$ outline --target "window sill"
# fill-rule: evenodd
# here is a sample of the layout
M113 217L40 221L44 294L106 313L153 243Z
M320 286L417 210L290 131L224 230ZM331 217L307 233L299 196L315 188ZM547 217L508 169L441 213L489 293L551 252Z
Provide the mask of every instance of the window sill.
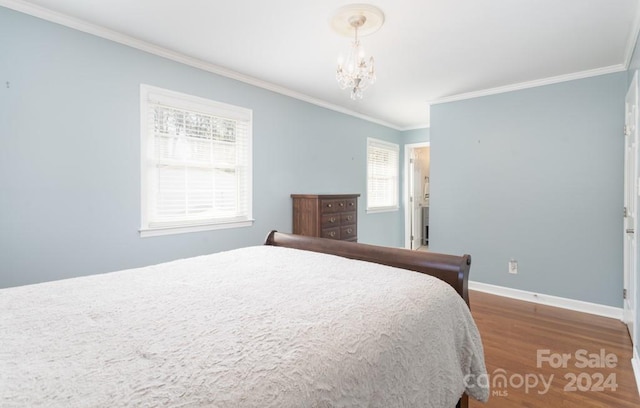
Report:
M399 210L399 207L389 207L385 208L376 208L366 209L366 213L368 214L379 213L391 212L395 212Z
M224 223L208 224L184 226L158 227L154 228L141 228L139 231L141 239L142 238L167 235L206 231L224 229L248 227L253 225L254 220L248 220L246 221L239 221Z

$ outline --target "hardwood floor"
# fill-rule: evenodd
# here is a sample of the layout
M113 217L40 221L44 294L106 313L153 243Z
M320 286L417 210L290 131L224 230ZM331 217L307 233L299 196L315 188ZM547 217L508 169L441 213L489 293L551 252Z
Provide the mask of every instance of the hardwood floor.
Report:
M632 352L631 342L625 325L617 320L471 291L470 295L471 309L482 337L492 394L488 403L484 404L471 400L470 407L477 408L502 407L636 407L640 407L640 399L631 364ZM501 373L507 381L506 386L499 382ZM588 363L588 367L582 368L583 363Z

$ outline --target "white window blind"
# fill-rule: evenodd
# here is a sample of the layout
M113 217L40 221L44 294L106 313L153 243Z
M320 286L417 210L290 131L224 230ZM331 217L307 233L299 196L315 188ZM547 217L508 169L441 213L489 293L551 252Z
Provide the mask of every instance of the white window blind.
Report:
M251 153L252 115L250 110L158 88L141 85L142 138L142 231L165 231L159 234L250 225L252 214ZM160 235L152 232L145 235Z
M367 138L367 211L389 211L398 209L399 183L399 145L371 138Z

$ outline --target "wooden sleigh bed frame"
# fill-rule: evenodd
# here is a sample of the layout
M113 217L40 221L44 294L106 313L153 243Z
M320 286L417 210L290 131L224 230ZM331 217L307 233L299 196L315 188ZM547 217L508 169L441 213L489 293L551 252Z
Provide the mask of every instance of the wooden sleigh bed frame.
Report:
M270 232L265 241L265 245L277 246L330 254L352 259L360 260L415 271L439 278L452 286L469 306L468 287L468 278L471 261L470 255L457 256L427 252L421 252L398 248L385 247L358 243L282 233L275 231ZM468 397L465 393L457 404L456 408L468 408Z

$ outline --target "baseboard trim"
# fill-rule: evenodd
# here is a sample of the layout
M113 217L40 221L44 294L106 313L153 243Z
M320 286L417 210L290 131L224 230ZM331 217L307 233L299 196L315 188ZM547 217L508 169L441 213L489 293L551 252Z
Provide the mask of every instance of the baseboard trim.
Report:
M640 394L640 357L638 353L637 349L634 345L633 350L633 357L631 361L635 378L636 384L638 390L639 396Z
M525 301L587 313L622 320L623 316L623 309L614 307L576 300L526 291L478 282L473 281L469 281L469 289L515 299Z

